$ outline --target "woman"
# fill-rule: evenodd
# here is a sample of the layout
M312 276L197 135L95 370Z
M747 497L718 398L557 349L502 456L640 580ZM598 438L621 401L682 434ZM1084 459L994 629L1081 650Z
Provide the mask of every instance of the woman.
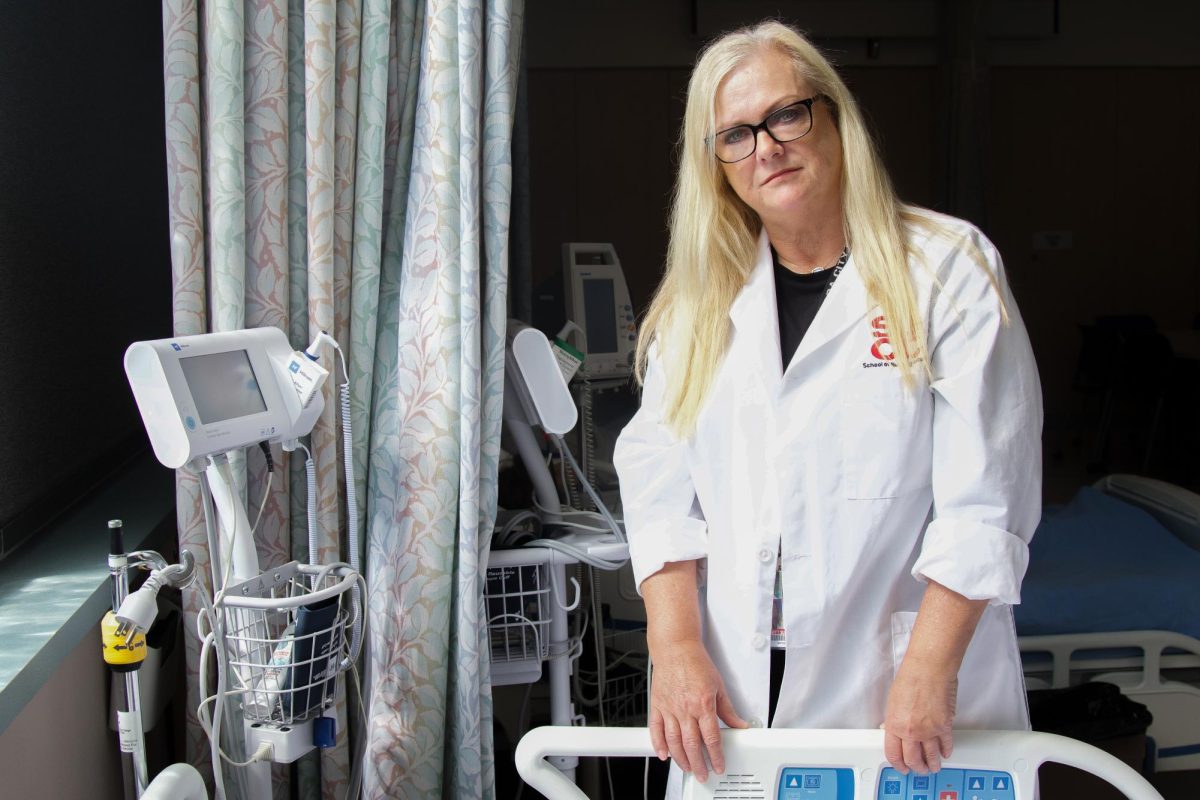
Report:
M649 726L657 754L701 779L724 770L718 725L885 729L885 756L898 770L936 771L952 749L952 728L1029 728L1012 615L1040 507L1040 389L1031 350L993 245L969 223L906 206L897 201L848 90L824 58L800 34L774 21L723 36L704 51L689 83L666 274L643 325L638 351L643 405L620 437L615 454L635 576L646 603L653 674ZM681 774L674 768L668 794L677 793Z

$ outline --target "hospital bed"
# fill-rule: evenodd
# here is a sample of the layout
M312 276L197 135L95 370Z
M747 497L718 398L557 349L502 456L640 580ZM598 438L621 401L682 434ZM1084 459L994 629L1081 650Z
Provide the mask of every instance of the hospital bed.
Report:
M1058 688L1098 680L1118 685L1126 696L1148 707L1155 719L1147 733L1154 743L1157 771L1200 769L1200 607L1200 496L1158 480L1115 474L1083 489L1064 507L1047 511L1031 545L1030 564L1022 589L1022 603L1014 610L1029 689Z
M1027 800L1034 797L1037 769L1043 762L1055 762L1082 769L1107 781L1132 800L1161 800L1161 795L1136 771L1113 756L1079 741L1051 734L1017 731L956 731L954 753L937 774L899 774L883 758L883 731L877 730L727 729L721 732L726 765L724 775L710 775L704 784L685 775L682 794L684 800L740 799L747 800ZM647 728L566 728L546 726L529 731L518 744L515 757L517 768L525 782L551 800L585 799L585 795L545 759L549 757L580 756L654 757Z

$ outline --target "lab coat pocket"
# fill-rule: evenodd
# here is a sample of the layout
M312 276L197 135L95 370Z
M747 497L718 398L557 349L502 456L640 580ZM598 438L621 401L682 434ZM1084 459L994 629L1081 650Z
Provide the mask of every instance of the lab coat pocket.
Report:
M1011 606L999 605L985 609L966 652L959 673L956 719L956 727L978 729L991 728L1021 730L1030 728L1023 672Z
M903 612L894 612L891 616L891 635L893 662L893 679L898 671L908 647L918 612L905 611Z
M959 671L954 726L959 729L1029 730L1029 719L1020 660L1010 606L992 606L985 610L970 643ZM908 649L918 612L904 611L891 614L891 631L894 678Z
M872 369L861 368L849 376L842 388L840 428L842 455L842 477L846 497L853 499L876 499L896 497L926 485L931 481L931 473L927 467L930 450L930 429L924 418L925 405L922 400L922 387L908 390L903 387L897 369L891 366Z

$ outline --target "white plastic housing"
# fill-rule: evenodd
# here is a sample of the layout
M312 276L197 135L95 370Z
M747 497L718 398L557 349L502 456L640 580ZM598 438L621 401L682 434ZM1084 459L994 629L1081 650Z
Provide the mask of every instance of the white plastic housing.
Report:
M275 763L290 763L314 749L313 738L313 720L308 720L290 725L278 726L244 720L245 742L245 749L248 755L254 753L262 743L269 743L272 747L271 761Z
M538 425L547 432L561 435L570 431L577 423L577 410L549 342L543 332L510 320L508 334L508 351L512 356L506 365L524 413L530 424Z
M260 328L132 343L125 353L125 370L156 457L165 466L177 469L199 458L265 441L291 441L310 432L325 405L322 394L316 390L307 406L302 405L291 375L301 367L285 335L275 327Z

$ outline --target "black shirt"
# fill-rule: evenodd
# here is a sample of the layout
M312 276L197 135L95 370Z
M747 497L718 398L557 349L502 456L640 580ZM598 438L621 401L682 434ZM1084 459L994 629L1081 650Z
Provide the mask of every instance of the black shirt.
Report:
M774 270L782 365L785 370L816 315L827 293L828 288L835 273L834 268L808 274L794 273L781 265L776 254L774 258Z

